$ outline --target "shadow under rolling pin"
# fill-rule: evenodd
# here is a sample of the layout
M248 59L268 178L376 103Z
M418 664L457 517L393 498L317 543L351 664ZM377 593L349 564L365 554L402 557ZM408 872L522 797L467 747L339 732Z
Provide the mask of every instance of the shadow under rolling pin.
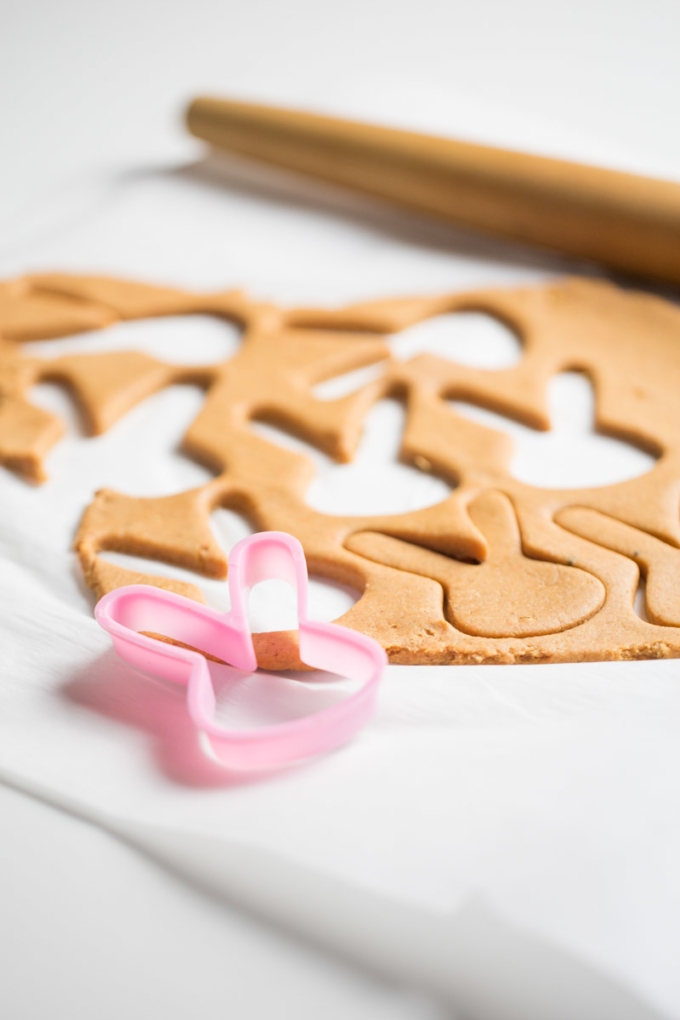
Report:
M680 187L678 183L460 141L262 105L199 97L190 104L186 114L189 131L212 145L369 194L468 227L602 263L615 270L680 285Z

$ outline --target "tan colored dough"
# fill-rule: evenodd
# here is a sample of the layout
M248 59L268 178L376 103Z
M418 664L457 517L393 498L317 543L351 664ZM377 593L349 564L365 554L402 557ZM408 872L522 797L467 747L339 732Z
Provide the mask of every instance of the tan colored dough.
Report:
M124 571L102 558L102 551L117 550L184 566L206 576L224 577L227 561L209 526L212 509L225 505L246 514L256 528L288 530L302 541L312 572L356 586L362 597L340 622L376 636L396 663L568 661L678 656L680 648L680 309L658 297L623 291L607 283L573 278L539 287L381 301L333 311L310 309L285 310L253 302L239 292L203 295L118 280L50 274L12 282L0 288L0 461L31 479L41 480L43 456L61 434L56 418L30 406L30 386L42 379L56 379L71 388L93 433L105 430L131 407L157 389L181 380L206 386L205 405L185 436L185 451L214 469L217 477L201 488L174 496L145 499L101 489L83 515L76 544L87 582L98 595L134 578L201 598L200 587ZM588 372L597 390L597 428L649 449L659 458L649 473L624 483L588 489L551 491L522 484L510 475L512 445L507 436L457 415L447 401L465 399L540 429L549 428L546 393L550 377L569 368ZM449 497L435 506L407 514L349 517L321 514L303 500L314 469L307 457L269 443L249 427L251 418L266 419L308 440L341 462L353 458L368 409L388 394L404 401L408 412L401 457L421 469L436 472L455 486ZM20 341L104 327L122 319L191 313L213 314L239 323L244 331L242 348L231 361L199 369L165 364L135 352L45 359L22 357ZM390 360L384 337L437 314L481 310L507 323L523 342L523 357L515 367L487 372L425 354L400 364ZM320 381L376 361L386 367L379 380L341 400L319 401L311 391ZM293 634L270 634L257 636L259 661L273 669L299 665ZM646 577L647 621L637 616L633 604L641 573Z
M481 563L473 565L378 534L358 533L348 538L347 547L370 559L414 573L421 573L438 581L445 591L445 615L457 629L467 634L490 637L529 637L563 631L585 621L600 609L605 599L605 589L601 582L591 574L573 567L528 558L522 555L520 535L512 505L507 497L497 492L489 491L478 496L469 504L468 513L488 541L488 557Z

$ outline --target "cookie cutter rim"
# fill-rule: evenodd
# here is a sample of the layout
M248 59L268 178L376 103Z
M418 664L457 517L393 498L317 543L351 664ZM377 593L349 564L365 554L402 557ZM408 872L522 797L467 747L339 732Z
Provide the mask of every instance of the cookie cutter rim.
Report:
M225 614L176 593L148 585L126 585L104 595L95 608L95 619L111 635L116 653L134 668L187 687L187 711L196 728L206 736L215 758L234 769L263 769L318 755L344 745L372 716L387 656L376 640L338 624L313 621L307 617L308 566L299 540L283 532L261 532L241 540L230 552L228 575L231 609ZM206 658L201 652L163 641L138 631L150 631L165 635L214 656L247 673L258 668L247 611L247 594L258 582L270 579L282 579L296 588L300 657L306 665L340 674L363 685L336 704L293 720L254 729L234 730L214 722L216 699Z

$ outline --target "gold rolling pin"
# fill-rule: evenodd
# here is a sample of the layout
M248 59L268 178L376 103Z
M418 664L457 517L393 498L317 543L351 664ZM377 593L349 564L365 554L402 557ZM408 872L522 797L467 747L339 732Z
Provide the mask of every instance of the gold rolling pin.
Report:
M216 146L363 192L463 225L599 262L619 271L680 284L680 184L673 182L438 137L262 105L199 97L187 109L187 125L194 135Z

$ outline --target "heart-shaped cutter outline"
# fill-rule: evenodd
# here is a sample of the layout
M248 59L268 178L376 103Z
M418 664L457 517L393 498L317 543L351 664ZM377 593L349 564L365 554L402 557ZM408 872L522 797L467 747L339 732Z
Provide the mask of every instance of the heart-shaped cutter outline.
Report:
M178 594L148 585L126 585L105 595L94 608L97 622L111 635L116 653L135 669L187 687L187 711L196 728L206 735L215 757L233 769L264 769L325 753L347 742L372 716L387 657L382 647L374 639L337 624L312 621L307 618L307 566L301 543L288 533L271 531L248 536L233 547L230 553L228 575L231 609L225 614ZM148 636L140 631L155 632L214 656L243 671L252 672L258 668L247 612L247 594L258 582L273 579L285 580L296 589L297 599L300 656L304 664L358 681L363 685L344 700L308 715L282 723L250 730L232 730L214 722L216 699L206 659L202 653Z

